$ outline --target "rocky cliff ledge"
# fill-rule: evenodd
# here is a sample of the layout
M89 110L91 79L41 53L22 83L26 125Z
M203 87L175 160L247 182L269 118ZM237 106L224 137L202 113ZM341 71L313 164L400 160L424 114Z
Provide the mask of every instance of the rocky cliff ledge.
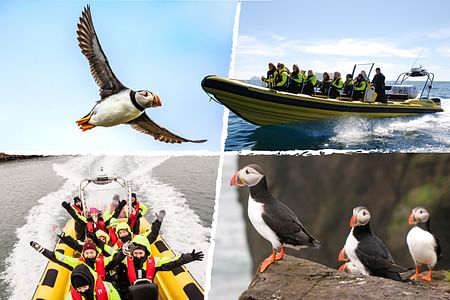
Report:
M292 299L398 299L406 300L411 299L450 299L450 284L447 271L433 272L433 281L429 283L419 282L417 284L396 282L391 280L372 276L358 278L310 261L289 256L285 256L284 260L272 264L264 273L255 275L247 290L240 295L240 300L263 300L271 299L275 300Z

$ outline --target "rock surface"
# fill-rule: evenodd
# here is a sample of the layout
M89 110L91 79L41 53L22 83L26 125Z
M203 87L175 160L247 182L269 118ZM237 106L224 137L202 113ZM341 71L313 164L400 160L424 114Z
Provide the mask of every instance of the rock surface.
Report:
M292 299L404 299L450 299L450 285L446 271L435 272L431 283L425 282L418 282L417 284L397 282L392 280L370 276L358 278L310 261L289 256L285 256L284 260L273 263L264 273L257 273L254 277L247 290L240 295L240 300L263 300L271 299L275 300Z

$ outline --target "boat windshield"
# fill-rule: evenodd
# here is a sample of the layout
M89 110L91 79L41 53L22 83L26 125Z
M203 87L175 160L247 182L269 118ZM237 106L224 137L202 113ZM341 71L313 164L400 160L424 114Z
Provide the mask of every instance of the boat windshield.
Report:
M127 200L127 204L131 202L129 200L131 191L130 187L125 179L118 177L100 176L83 180L80 184L80 196L85 209L83 211L87 213L92 208L96 208L102 212L104 216L112 214L114 210L117 206L119 201L123 200Z

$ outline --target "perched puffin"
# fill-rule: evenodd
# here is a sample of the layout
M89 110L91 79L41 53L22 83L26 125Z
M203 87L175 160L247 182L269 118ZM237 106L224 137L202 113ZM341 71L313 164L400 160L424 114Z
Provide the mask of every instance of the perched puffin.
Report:
M339 260L344 259L343 255L345 255L358 271L363 275L371 275L388 278L399 281L404 281L405 279L401 273L409 271L408 270L395 264L392 256L387 248L381 240L376 236L372 234L370 227L370 214L367 208L361 206L353 209L353 214L350 220L351 231L347 238L343 251L340 251Z
M230 182L231 186L248 186L250 191L248 203L248 216L252 224L258 233L272 244L272 255L265 259L261 264L259 268L259 272L264 272L267 267L274 261L283 259L285 250L285 246L296 249L311 247L320 248L319 242L311 236L298 219L296 215L283 203L274 198L268 188L264 172L261 167L255 164L251 164L237 171L232 177ZM277 253L278 249L281 252Z
M414 225L408 233L406 238L408 247L416 267L416 272L410 279L417 280L420 270L420 265L425 264L428 266L429 270L426 276L421 276L421 278L426 281L431 281L431 274L432 270L441 256L441 250L438 239L430 232L430 216L427 210L422 207L415 207L409 217L408 224Z
M126 87L116 78L102 49L94 28L89 5L87 5L83 11L77 26L77 39L82 52L88 60L92 75L100 89L100 99L86 116L76 121L80 129L84 131L100 126L108 127L120 124L128 124L136 130L151 135L158 141L169 143L177 143L188 142L201 143L207 140L189 140L174 134L152 121L144 111L146 108L161 106L161 101L158 95L146 90L134 91Z

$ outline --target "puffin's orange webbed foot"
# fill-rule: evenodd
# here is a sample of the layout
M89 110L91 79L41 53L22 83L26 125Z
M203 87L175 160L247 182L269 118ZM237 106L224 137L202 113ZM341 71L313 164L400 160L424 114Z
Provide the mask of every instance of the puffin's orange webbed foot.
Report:
M260 273L262 273L266 270L269 265L273 263L276 259L276 254L275 250L273 250L271 255L264 260L260 265L259 270Z

